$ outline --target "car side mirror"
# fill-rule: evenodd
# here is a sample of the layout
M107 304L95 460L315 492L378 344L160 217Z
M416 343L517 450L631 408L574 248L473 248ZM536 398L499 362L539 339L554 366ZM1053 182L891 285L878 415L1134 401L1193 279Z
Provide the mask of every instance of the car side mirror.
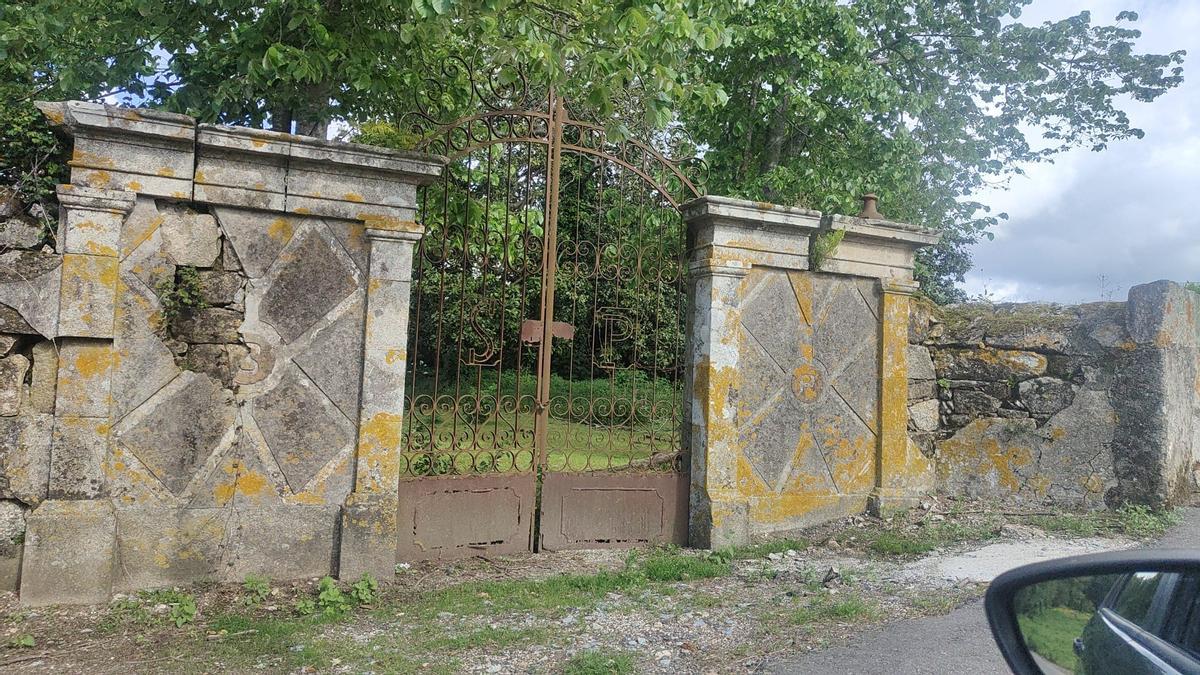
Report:
M1138 550L1071 557L1019 567L997 577L987 591L985 605L993 636L1013 672L1022 675L1060 675L1068 673L1200 673L1200 550Z

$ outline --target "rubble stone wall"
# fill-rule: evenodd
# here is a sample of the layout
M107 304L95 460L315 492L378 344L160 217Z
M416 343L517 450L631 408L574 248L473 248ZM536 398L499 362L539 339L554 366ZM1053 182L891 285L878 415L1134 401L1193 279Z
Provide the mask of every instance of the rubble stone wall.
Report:
M925 453L936 458L938 488L946 493L1018 502L1099 509L1129 503L1163 506L1185 501L1195 484L1193 473L1200 455L1200 373L1198 344L1200 296L1173 282L1161 281L1132 288L1127 301L1067 306L1043 304L962 305L938 309L921 304L911 317L909 355L909 425L911 435Z
M390 405L402 394L407 300L416 186L437 177L442 163L436 158L254 130L200 125L184 116L74 102L42 107L74 137L71 183L58 188L60 210L55 247L11 248L0 254L0 588L17 589L26 604L103 601L113 592L203 580L241 581L250 572L284 579L377 570L394 565L395 476L389 489L388 454L359 438L360 422L373 414L361 393ZM399 433L399 419L373 426L374 433ZM340 558L347 546L356 552L344 565Z

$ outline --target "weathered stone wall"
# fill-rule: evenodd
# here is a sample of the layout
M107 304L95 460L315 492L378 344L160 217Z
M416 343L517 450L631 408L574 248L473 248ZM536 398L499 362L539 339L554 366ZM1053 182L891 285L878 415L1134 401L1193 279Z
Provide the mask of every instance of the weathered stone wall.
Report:
M395 476L387 473L389 455L359 435L360 422L375 415L360 391L389 406L402 396L407 298L416 185L436 177L442 163L437 159L253 130L197 125L191 117L74 103L46 105L44 111L74 136L71 184L60 186L57 250L4 252L0 283L0 500L0 585L14 589L18 578L23 602L104 601L111 592L201 580L240 580L250 572L284 579L387 568L394 563ZM399 434L399 417L393 423L373 421L372 434ZM340 562L346 547L363 553Z
M912 505L933 483L932 465L906 435L907 336L914 250L938 238L913 226L874 219L827 217L805 210L710 197L684 205L684 215L689 221L689 269L692 281L690 408L685 430L691 453L691 543L716 547L746 542L752 536L790 530L866 510L882 513ZM809 252L812 241L838 231L842 243L816 267Z
M1191 489L1193 468L1200 451L1196 295L1169 281L1133 287L1127 301L1068 306L1037 304L966 305L937 309L922 304L910 321L909 430L925 453L936 458L938 489L950 494L1087 508L1115 507L1128 501L1158 506L1182 501Z

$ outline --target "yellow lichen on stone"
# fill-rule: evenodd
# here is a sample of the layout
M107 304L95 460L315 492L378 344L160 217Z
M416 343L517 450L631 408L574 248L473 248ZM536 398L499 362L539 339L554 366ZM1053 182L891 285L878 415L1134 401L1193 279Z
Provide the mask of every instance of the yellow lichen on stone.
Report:
M280 217L275 219L268 225L267 232L268 237L280 243L286 243L291 239L294 233L294 227L290 219Z

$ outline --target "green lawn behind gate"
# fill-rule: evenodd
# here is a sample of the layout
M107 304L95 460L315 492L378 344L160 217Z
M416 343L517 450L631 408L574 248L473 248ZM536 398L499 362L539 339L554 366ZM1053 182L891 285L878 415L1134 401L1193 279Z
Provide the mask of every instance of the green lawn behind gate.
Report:
M625 467L633 462L676 452L679 448L679 422L682 408L680 387L664 378L649 379L643 372L623 370L610 377L574 381L555 375L551 377L551 402L548 426L548 469L555 471L582 471ZM534 397L537 379L528 374L504 373L499 379L463 380L458 394L466 401L457 411L446 409L448 405L432 411L418 407L405 421L405 447L420 452L408 452L409 472L417 475L472 474L531 470L534 463ZM432 380L418 378L411 391L418 400L434 391ZM454 397L454 387L440 384L437 395ZM497 397L509 404L494 411ZM476 392L485 405L475 411ZM417 436L409 441L414 419Z

